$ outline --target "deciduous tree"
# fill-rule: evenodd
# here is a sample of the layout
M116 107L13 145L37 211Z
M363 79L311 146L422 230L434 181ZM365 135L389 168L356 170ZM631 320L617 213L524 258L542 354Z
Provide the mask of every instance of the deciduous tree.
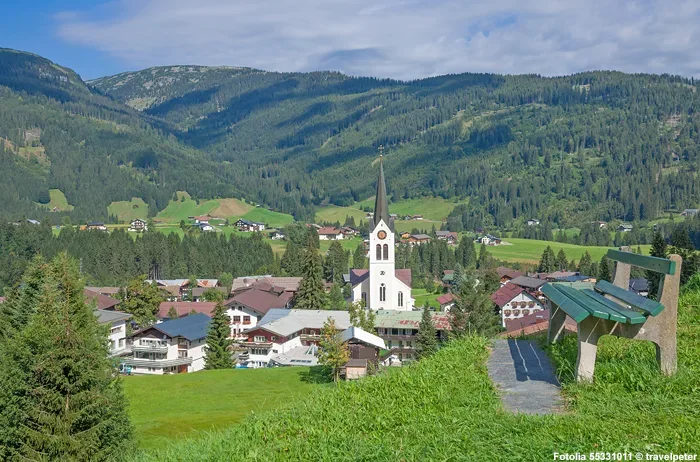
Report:
M329 368L334 381L338 381L340 377L340 370L349 361L349 352L347 344L343 342L338 334L338 330L334 319L329 317L324 323L319 344L318 359L319 363Z

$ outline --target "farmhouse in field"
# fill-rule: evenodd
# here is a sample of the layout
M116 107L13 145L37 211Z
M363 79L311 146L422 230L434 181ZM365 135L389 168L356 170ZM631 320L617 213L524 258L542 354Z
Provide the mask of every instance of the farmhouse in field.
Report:
M447 242L448 244L452 245L456 245L458 238L458 233L449 231L436 231L436 238L439 240L443 240Z
M318 235L320 240L342 240L344 237L342 230L331 226L325 226L318 229Z
M248 232L262 232L265 228L265 224L263 223L256 222L245 219L240 219L235 222L235 226L241 231Z
M145 220L143 220L138 218L136 219L131 221L128 231L133 232L141 232L146 231L148 230L148 226Z
M166 321L136 332L131 336L133 356L121 360L123 372L135 374L152 374L159 375L173 373L184 373L198 371L204 369L204 361L207 331L209 326L210 317L202 313L197 313L177 319Z
M103 231L103 232L107 231L107 228L103 222L91 222L87 223L86 228L88 230L92 230Z
M699 209L686 209L679 215L684 216L691 216L689 217L696 216L698 213Z
M527 220L527 225L530 226L536 226L540 224L540 221L537 219L531 219Z
M622 232L628 232L632 231L634 225L623 223L618 226L617 231Z
M412 246L425 244L431 241L431 237L429 235L425 234L410 234L407 240L408 244Z

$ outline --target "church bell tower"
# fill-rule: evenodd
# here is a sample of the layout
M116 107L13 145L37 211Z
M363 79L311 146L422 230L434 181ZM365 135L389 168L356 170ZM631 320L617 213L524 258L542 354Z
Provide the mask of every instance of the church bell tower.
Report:
M367 301L368 308L374 311L384 309L394 309L397 302L397 290L395 282L395 246L394 223L389 213L385 181L383 169L383 155L379 157L379 174L377 185L374 214L369 223L370 234L369 239L369 295Z

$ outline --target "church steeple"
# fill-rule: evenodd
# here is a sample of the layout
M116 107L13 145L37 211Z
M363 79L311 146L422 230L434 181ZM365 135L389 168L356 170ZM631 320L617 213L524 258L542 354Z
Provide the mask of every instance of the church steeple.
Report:
M393 224L390 220L390 215L388 209L388 204L385 181L383 169L383 157L380 153L379 171L379 175L377 183L377 187L373 220L373 224L376 226L383 219L387 226L393 228ZM380 152L382 152L384 148L380 147Z

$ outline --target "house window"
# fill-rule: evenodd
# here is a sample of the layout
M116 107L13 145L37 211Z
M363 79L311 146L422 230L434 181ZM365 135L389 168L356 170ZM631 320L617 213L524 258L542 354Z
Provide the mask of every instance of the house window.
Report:
M366 292L362 292L361 295L362 302L366 305L367 303L367 294Z
M386 301L386 288L385 284L381 284L379 291L380 302L382 302Z
M250 324L251 322L250 316L243 316L243 322L244 326L246 324Z
M181 347L188 347L189 343L186 339L182 338L181 337L178 341L178 346Z
M535 305L534 301L530 301L528 304L528 307L531 308L535 306Z
M527 316L528 315L530 311L527 309L523 309L522 312L523 316Z
M266 342L266 338L263 336L255 336L254 338L254 342L261 343L262 343Z
M271 339L272 341L276 340L276 336L271 336Z
M511 314L511 310L504 310L504 315L506 316L510 316Z
M188 357L188 353L187 350L181 350L179 351L178 352L178 358L186 358Z
M520 310L513 310L513 315L515 316L519 316L520 314Z
M379 334L383 334L385 333L385 329L383 328L378 328L377 331Z
M381 246L382 245L378 244L376 246L376 260L382 260L381 251Z
M384 244L383 247L383 258L384 260L388 260L389 258L389 249L388 244Z
M391 331L391 335L399 335L399 329L395 328L392 328Z
M236 315L234 316L233 317L233 323L240 323L241 321L241 317L240 315Z
M401 292L398 292L398 306L401 307L403 306L403 292L399 291Z

